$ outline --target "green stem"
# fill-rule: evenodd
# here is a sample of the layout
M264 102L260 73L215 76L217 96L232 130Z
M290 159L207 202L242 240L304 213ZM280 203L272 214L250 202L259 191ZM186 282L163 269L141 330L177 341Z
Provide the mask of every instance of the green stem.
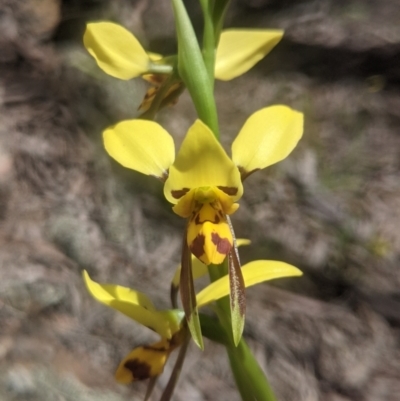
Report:
M244 401L250 400L269 401L276 401L274 394L262 370L243 337L236 348L234 345L230 327L228 321L228 328L224 325L222 321L200 313L201 326L204 336L215 342L219 343L225 346L227 351L231 367L237 387ZM226 322L226 318L222 320Z
M242 339L237 348L227 347L227 351L231 362L232 369L234 372L240 367L241 374L246 377L245 384L247 388L250 388L254 396L255 400L264 401L276 401L275 396L266 378L264 373L259 365L252 352L249 348L246 342ZM239 383L237 381L238 386L239 388Z
M212 88L214 87L214 75L216 47L216 42L214 34L213 14L214 4L211 0L200 0L201 6L203 11L204 19L203 46L203 57L204 61Z
M203 58L193 27L182 0L172 0L176 23L178 42L178 69L180 76L188 89L200 119L212 130L217 139L219 138L219 132L218 119L213 90L213 86L210 81L209 76Z

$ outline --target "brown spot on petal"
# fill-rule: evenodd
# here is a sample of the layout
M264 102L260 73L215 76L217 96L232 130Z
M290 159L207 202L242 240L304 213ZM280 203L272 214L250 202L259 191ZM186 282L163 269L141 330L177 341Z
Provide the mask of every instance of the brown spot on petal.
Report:
M125 361L124 367L129 370L132 374L134 380L144 380L149 378L150 377L151 367L150 365L135 358L136 359Z
M238 190L238 188L234 187L218 186L219 189L228 195L232 196L237 194Z
M176 199L179 199L185 195L191 189L187 188L184 188L180 190L172 190L171 193L172 197Z
M231 249L231 244L228 239L224 238L221 238L218 233L212 233L211 236L212 242L216 245L218 253L227 255Z
M196 237L190 245L190 250L194 256L195 255L198 259L199 258L204 254L205 236L201 234L200 234L196 236Z

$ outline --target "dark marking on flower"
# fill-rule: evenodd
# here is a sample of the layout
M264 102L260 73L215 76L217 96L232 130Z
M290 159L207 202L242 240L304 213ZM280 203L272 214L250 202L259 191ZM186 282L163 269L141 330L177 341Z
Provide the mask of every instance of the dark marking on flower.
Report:
M200 225L205 223L206 222L211 222L213 224L217 224L220 222L220 218L217 213L216 215L215 213L214 218L213 220L208 219L202 220L200 220L200 213L198 213L195 218L194 220L196 225ZM223 217L223 216L224 215L220 216Z
M242 182L252 174L257 171L260 169L255 169L251 171L247 171L241 166L237 166L241 175L241 178Z
M129 370L132 374L133 378L133 380L143 380L147 379L152 376L151 375L151 367L148 363L138 360L140 359L134 358L136 359L129 360L125 362L124 367Z
M217 248L217 252L221 254L227 255L231 249L231 244L227 238L221 238L218 233L212 233L211 236L212 241Z
M182 198L185 194L189 192L190 189L188 188L183 188L180 190L172 190L171 193L172 197L176 199L178 199Z
M222 191L228 195L232 196L237 194L238 190L238 188L234 187L219 186L216 188L218 188Z
M196 236L196 237L190 245L190 250L194 256L195 255L198 259L199 258L204 254L205 236L202 234L200 234Z

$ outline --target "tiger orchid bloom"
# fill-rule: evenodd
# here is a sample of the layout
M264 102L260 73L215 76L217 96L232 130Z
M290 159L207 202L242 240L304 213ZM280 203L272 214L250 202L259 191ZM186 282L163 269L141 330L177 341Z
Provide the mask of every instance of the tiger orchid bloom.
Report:
M190 127L176 157L173 139L168 132L155 122L144 120L125 120L105 130L103 135L105 148L111 157L124 166L142 173L156 177L164 182L164 195L173 206L173 211L187 220L182 253L181 286L181 297L189 327L196 342L201 346L201 337L193 285L191 253L206 265L220 265L228 256L228 268L230 277L232 321L236 321L235 340L239 341L243 327L245 310L244 285L233 229L229 218L239 207L237 202L243 194L242 180L257 170L262 169L287 157L294 148L302 135L303 127L303 114L282 105L266 107L256 112L248 118L232 145L232 159L228 156L209 128L199 119Z
M164 57L158 54L147 52L133 34L123 27L117 24L109 22L88 23L83 39L85 47L103 71L112 76L123 80L127 80L141 76L152 85L138 109L142 111L148 110L156 94L173 70L173 58ZM231 29L223 30L216 50L215 71L215 78L220 80L227 81L235 78L245 73L268 54L282 38L283 30ZM164 96L165 103L174 103L184 88L182 81L178 80L173 83Z
M86 271L83 271L83 278L89 292L97 301L118 311L140 324L159 334L160 340L155 343L138 347L132 350L121 362L116 370L115 379L122 384L127 384L138 380L155 379L163 372L166 362L173 351L183 345L185 341L186 329L184 318L184 312L178 309L162 310L157 310L152 302L145 294L126 287L112 284L100 284L92 280ZM257 260L244 265L242 269L246 288L265 281L279 278L302 275L301 271L293 266L280 261ZM196 295L198 308L203 307L229 294L229 276L225 276L207 286ZM194 264L194 273L197 278L205 274L207 270L199 264ZM179 373L180 365L173 370L173 375ZM175 277L173 281L175 285L179 285L179 280Z

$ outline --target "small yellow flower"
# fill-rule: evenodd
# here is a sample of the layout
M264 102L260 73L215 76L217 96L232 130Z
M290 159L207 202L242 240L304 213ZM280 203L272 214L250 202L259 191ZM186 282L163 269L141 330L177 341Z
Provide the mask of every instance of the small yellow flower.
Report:
M172 71L172 66L168 64L162 56L154 53L146 52L133 34L118 24L107 22L88 23L84 36L84 45L88 51L94 58L101 69L108 74L119 79L127 80L141 76L152 84L139 108L143 112L148 110L157 92ZM215 78L220 80L227 81L242 75L250 69L270 52L282 38L284 32L279 30L232 29L222 31L216 52L215 73ZM182 81L176 81L163 97L168 104L176 102L177 97L184 87Z
M96 283L90 278L87 272L83 270L83 277L88 291L97 301L122 313L142 325L160 334L160 340L153 344L138 347L131 351L120 363L115 374L116 379L119 383L127 384L137 380L142 380L159 376L163 371L170 354L183 343L185 335L184 315L183 311L177 309L157 311L150 299L144 294L129 288L117 285ZM258 260L247 264L242 267L245 286L248 287L265 281L283 277L298 276L302 274L300 270L288 264L277 261ZM197 303L199 308L207 305L229 294L229 277L225 276L207 286L197 294ZM200 264L194 264L193 272L196 277L200 277L208 271ZM179 288L179 279L174 278L173 285Z
M123 359L116 372L116 380L121 383L126 384L136 380L141 380L157 376L162 373L165 364L171 352L179 346L183 340L181 331L184 314L181 310L173 310L157 311L150 299L144 294L128 288L116 285L108 284L99 284L90 279L88 273L84 270L83 275L86 286L90 294L98 301L112 308L117 310L142 325L154 331L160 335L161 339L156 343L136 348Z

